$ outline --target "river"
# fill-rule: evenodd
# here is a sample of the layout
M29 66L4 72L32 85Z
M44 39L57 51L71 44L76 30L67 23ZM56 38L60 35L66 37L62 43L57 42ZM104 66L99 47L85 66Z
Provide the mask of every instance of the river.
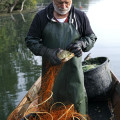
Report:
M32 54L27 48L24 41L25 37L27 33L32 20L35 14L35 12L28 13L24 12L23 14L12 14L0 16L0 120L6 120L7 116L11 113L21 100L27 92L32 85L37 79L41 74L41 57L37 57ZM104 56L109 58L110 62L110 69L114 72L116 76L120 79L120 21L120 15L119 13L120 9L119 4L120 6L120 1L118 0L81 0L81 2L77 0L74 0L74 3L76 7L77 7L86 13L90 21L93 30L97 36L98 38L96 43L94 47L91 51L88 52L83 54L83 58L89 53L91 53L91 57L99 57Z

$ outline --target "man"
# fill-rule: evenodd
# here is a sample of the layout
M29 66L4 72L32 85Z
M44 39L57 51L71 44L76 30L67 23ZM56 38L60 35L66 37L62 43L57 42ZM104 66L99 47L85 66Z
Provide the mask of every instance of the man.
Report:
M72 0L53 0L51 4L49 5L44 9L37 13L32 23L27 36L25 40L28 48L36 55L38 56L42 56L42 74L43 76L46 70L46 65L48 61L53 65L57 65L61 64L61 60L57 57L57 53L62 49L66 49L71 52L75 54L75 57L70 60L64 64L55 81L56 81L53 88L53 97L55 101L60 101L62 102L67 101L73 103L77 111L82 114L86 114L87 112L87 98L86 91L84 85L84 78L82 68L82 60L81 62L82 56L82 51L85 52L90 50L93 46L96 40L96 37L92 30L90 26L89 21L85 13L81 11L76 9L72 4Z

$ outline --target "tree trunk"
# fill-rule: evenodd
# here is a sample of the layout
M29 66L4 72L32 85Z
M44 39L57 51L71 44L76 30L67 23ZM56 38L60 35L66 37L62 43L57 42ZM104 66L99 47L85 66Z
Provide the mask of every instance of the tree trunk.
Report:
M14 9L19 0L15 0L14 4L11 6L13 7L11 7L9 12L11 13Z
M24 5L24 4L26 0L23 0L21 7L20 13L23 9Z

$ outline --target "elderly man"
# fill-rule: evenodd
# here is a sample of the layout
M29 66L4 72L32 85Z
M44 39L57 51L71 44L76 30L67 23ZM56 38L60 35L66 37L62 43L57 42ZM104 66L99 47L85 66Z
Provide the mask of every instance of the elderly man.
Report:
M37 13L32 23L26 38L25 40L28 48L36 55L38 56L42 56L42 74L44 74L46 70L46 64L48 61L53 65L57 65L61 64L61 60L57 57L57 53L62 49L66 49L71 52L75 54L75 57L70 60L64 64L55 81L56 81L53 88L53 94L54 101L59 101L63 102L67 101L73 103L77 111L82 114L86 114L87 112L87 98L86 91L84 85L84 78L82 68L82 52L86 52L90 50L93 46L96 40L96 37L92 30L87 17L85 13L75 8L72 4L72 0L53 0L52 3L42 10Z

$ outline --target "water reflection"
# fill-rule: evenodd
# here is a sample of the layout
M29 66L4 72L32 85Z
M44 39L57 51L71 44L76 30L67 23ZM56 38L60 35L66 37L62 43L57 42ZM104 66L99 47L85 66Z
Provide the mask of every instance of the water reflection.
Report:
M113 70L119 79L120 77L120 70L117 68L120 68L120 65L118 61L120 61L120 34L119 36L120 30L120 15L119 13L120 9L119 4L120 6L120 1L118 0L99 0L99 2L96 2L96 4L91 4L91 2L93 3L96 1L94 0L90 1L90 6L89 6L87 14L90 20L90 22L98 38L98 40L95 46L91 51L94 57L95 56L105 56L109 58L110 60L111 65L111 69Z
M36 13L26 13L22 14L12 14L8 16L0 16L0 119L5 120L8 115L15 107L20 101L29 89L31 86L37 79L40 75L41 71L41 57L37 57L32 54L26 47L24 41L24 39L27 33L32 20L35 14ZM120 51L120 44L119 40L120 38L119 34L120 28L120 22L119 24L120 19L118 12L120 9L118 5L119 1L120 0L115 0L113 5L113 0L73 0L74 5L78 8L86 12L90 20L91 25L96 34L98 38L98 40L95 46L90 52L91 52L93 57L100 56L106 56L111 60L112 64L112 68L120 79L119 75L120 71L120 70L115 68L120 67L119 60L120 62L120 56L118 51ZM49 1L50 0L44 0L44 4L47 5ZM86 56L87 52L83 55Z
M24 39L28 31L28 29L31 23L31 21L33 18L34 14L33 14L28 13L23 16L25 17L24 20L22 15L21 17L21 14L7 16L5 17L1 17L0 22L0 68L0 118L2 118L2 120L6 120L7 115L11 112L23 97L33 83L40 75L41 67L37 62L33 55L26 47L24 41ZM41 61L41 59L39 56L39 61Z

